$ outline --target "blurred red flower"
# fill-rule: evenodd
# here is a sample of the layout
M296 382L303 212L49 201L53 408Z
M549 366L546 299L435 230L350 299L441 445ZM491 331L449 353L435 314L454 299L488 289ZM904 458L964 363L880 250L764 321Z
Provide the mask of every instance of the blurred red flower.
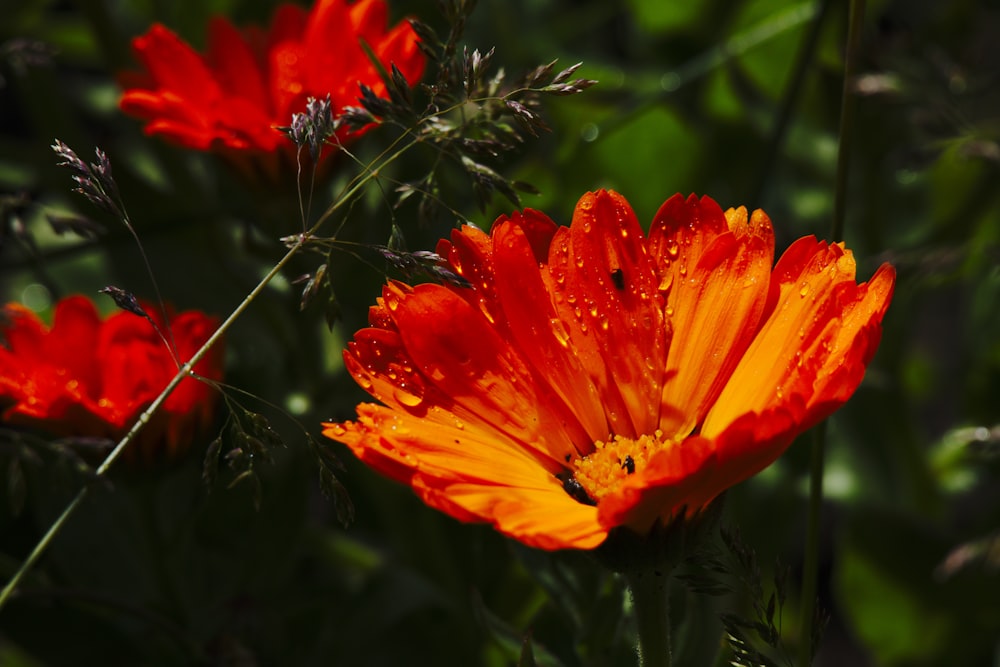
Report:
M879 343L882 319L894 289L893 267L883 264L868 283L856 284L853 254L843 246L801 237L773 265L774 240L771 222L763 212L721 208L709 198L674 196L661 207L646 236L624 197L603 190L581 198L570 227L559 227L541 212L530 210L497 219L490 236L471 226L456 231L437 251L469 285L389 283L370 313L370 327L357 332L343 357L355 380L382 404L359 404L357 421L325 425L324 435L348 445L360 459L383 474L411 486L426 503L461 520L489 522L505 534L544 549L597 547L613 528L625 527L643 536L658 522L697 514L722 492L773 463L798 434L837 410L857 388Z
M48 329L33 312L18 304L6 304L0 317L0 332L8 345L0 348L0 405L2 420L10 424L31 427L56 435L120 439L179 370L164 342L144 317L121 311L101 321L93 302L82 296L72 296L57 302L52 326ZM138 441L125 452L131 459L149 461L182 453L211 421L217 392L191 377L182 381L140 433ZM143 307L175 346L179 360L189 359L213 333L218 320L193 310L170 316L168 333L155 307ZM214 381L222 378L222 347L216 344L195 367L195 372Z
M147 120L146 134L159 134L187 148L219 151L245 167L249 155L273 178L280 163L277 150L284 145L290 154L295 148L275 126L288 126L294 113L305 111L307 98L325 99L329 93L334 113L357 100L359 82L370 86L379 97L386 94L384 83L360 45L362 38L386 67L393 62L411 84L423 73L424 57L417 45L417 36L406 21L387 30L388 10L384 0L362 0L349 6L345 0L318 0L310 12L290 3L278 7L267 32L253 26L241 32L224 18L216 17L209 23L207 55L202 56L165 26L157 24L133 41L134 52L145 67L144 74L124 76L125 91L119 104L124 112Z

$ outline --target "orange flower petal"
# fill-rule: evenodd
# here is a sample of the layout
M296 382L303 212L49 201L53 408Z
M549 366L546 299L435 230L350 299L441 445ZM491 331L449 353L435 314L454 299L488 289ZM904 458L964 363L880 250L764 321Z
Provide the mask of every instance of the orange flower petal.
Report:
M842 404L856 388L875 350L894 279L891 267L882 267L868 284L856 285L851 253L807 238L793 244L771 272L774 233L764 213L721 209L709 199L673 197L661 209L646 242L628 204L617 194L602 191L583 196L569 228L557 227L545 215L533 210L498 219L490 237L471 227L455 232L437 250L472 287L389 284L370 314L371 328L359 331L345 356L348 369L370 393L385 400L387 407L359 406L359 422L328 426L325 434L348 445L365 463L410 486L429 504L463 521L488 521L506 534L539 548L589 548L600 543L609 530L623 525L641 534L658 521L697 514L721 492L771 464L800 432ZM417 402L400 389L421 386Z
M665 203L654 220L649 242L661 253L653 255L659 263L662 283L669 285L666 312L673 326L673 335L667 360L659 426L667 438L685 437L703 419L755 334L767 297L773 257L773 234L770 221L759 211L748 222L745 210L726 216L714 201L706 197L699 200L692 196L684 202L678 195Z
M425 502L461 520L490 522L503 532L527 543L546 548L590 548L602 542L607 532L596 523L596 508L579 504L567 495L558 481L521 448L490 436L482 437L461 428L430 422L373 405L364 404L358 407L359 421L341 425L327 424L323 434L348 445L362 459L395 478L405 478Z
M773 275L774 309L765 316L762 326L705 420L701 433L711 438L746 413L761 413L770 407L796 401L823 409L811 408L802 430L824 417L852 393L861 379L864 366L877 344L877 332L892 292L893 275L890 268L881 269L874 289L855 284L855 265L852 255L839 244L830 245L808 236L795 242L778 262ZM823 381L823 375L836 374L838 383Z

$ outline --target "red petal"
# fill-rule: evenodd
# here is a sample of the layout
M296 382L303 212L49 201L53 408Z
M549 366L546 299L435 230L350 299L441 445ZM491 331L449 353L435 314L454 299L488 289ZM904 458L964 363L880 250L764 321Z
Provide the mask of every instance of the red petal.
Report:
M363 38L374 48L379 40L384 36L388 20L388 8L384 0L360 0L349 7L349 20L355 34Z
M137 56L143 63L156 83L158 89L170 91L193 106L208 109L214 107L220 96L220 90L213 74L206 65L201 56L169 29L160 24L154 24L147 33L134 39L133 46Z
M386 288L383 297L395 323L407 354L428 384L434 386L460 406L494 428L548 459L553 470L560 469L575 452L565 424L559 423L550 404L551 397L541 393L525 363L480 313L448 289L439 285L423 284L414 288L412 294L404 295Z
M409 22L402 22L392 29L379 42L374 48L379 60L386 65L388 70L390 64L395 64L409 83L414 84L421 78L425 65L425 57L417 45L419 41Z
M654 432L657 427L667 344L667 332L657 278L649 260L642 231L627 201L617 193L599 191L584 196L577 205L570 231L570 262L564 265L568 271L557 295L572 304L570 321L565 322L575 348L582 338L590 338L600 357L600 363L590 366L595 360L583 359L603 395L613 407L620 400L627 412L623 415L607 414L616 434L633 437Z
M565 419L580 420L583 430L577 440L581 454L587 453L592 442L605 438L609 431L599 392L569 344L569 334L559 318L546 289L539 267L548 254L548 247L557 225L542 214L529 210L495 225L493 233L497 293L513 341L529 363L538 373L540 382L547 384L562 400L567 409Z
M358 69L364 65L366 60L350 21L349 9L343 0L318 0L310 13L303 37L303 45L307 60L302 63L304 76L303 82L310 94L318 97L332 93L335 107L348 103L339 89L344 88L355 90Z
M217 80L227 95L244 100L259 111L264 118L270 118L270 106L261 69L262 62L236 28L224 18L214 18L209 25L209 50L208 59L212 64Z

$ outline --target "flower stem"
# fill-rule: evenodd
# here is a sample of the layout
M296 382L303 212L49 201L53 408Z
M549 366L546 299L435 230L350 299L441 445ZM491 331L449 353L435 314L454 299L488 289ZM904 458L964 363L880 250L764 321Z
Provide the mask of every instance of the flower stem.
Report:
M669 574L655 569L645 569L637 572L628 573L626 577L637 621L638 631L638 645L637 649L640 667L669 667L671 663L671 647L669 605Z
M196 377L192 369L218 341L236 320L250 305L284 267L306 244L318 227L338 209L347 203L369 181L378 177L379 170L369 168L353 182L350 188L331 205L317 223L308 232L302 233L285 254L260 281L193 356L181 366L178 372L152 403L143 411L129 430L96 470L96 476L102 476L138 434L178 385L188 376ZM5 606L23 578L33 567L87 495L89 487L84 485L52 524L11 578L0 592L0 611ZM416 142L411 141L384 159L381 167L392 162Z
M749 196L744 201L756 205L760 200L771 177L779 152L783 146L795 106L798 100L816 53L819 39L833 0L819 0L817 8L796 57L794 66L769 138L763 158L759 162L758 178Z
M220 338L236 319L241 315L257 296L299 250L304 244L307 237L303 236L269 272L220 326L205 343L179 371L165 388L157 397L142 413L126 434L108 455L96 471L96 476L102 476L132 441L174 390L189 374L193 374L192 369ZM86 496L89 488L84 486L53 523L12 577L0 592L0 611L4 607L23 577L35 564Z
M850 164L851 142L854 124L855 97L852 90L854 83L866 5L866 0L850 0L850 10L849 27L845 57L844 76L839 131L838 157L831 233L832 241L841 241L844 234L846 213L847 179Z
M814 623L817 589L821 511L822 507L825 450L827 430L825 421L817 427L811 453L810 468L810 490L808 523L803 571L800 625L802 634L799 645L798 662L801 667L808 667L812 661L813 650L812 631ZM854 123L854 97L852 93L866 4L865 0L851 0L840 117L838 155L831 232L831 241L840 241L844 233L846 213L847 177L849 168L851 139Z

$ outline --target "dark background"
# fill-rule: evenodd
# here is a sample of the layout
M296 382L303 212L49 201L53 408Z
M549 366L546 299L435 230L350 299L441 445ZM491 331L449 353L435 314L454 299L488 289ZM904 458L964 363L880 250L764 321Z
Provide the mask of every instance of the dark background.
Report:
M330 333L322 302L300 312L295 276L315 270L322 257L301 257L263 293L227 336L227 382L291 413L288 417L253 398L235 396L246 408L265 413L286 441L259 469L260 509L248 485L205 487L200 478L209 436L180 460L138 469L118 465L93 492L0 616L0 665L514 664L529 634L539 665L630 664L632 638L622 586L584 554L532 552L481 526L464 526L423 506L410 491L380 479L335 445L346 470L338 474L356 505L356 521L345 531L319 488L317 463L299 425L318 436L320 420L350 418L362 394L343 371L339 354L391 270L373 251L332 254L331 281L342 318ZM1000 39L1000 11L994 2L870 2L864 25L845 236L865 280L883 260L895 264L899 278L878 354L856 396L829 422L820 593L830 620L817 665L988 665L1000 655L997 428L1000 399ZM625 194L644 223L673 192L709 194L723 205L765 209L776 225L779 251L802 234L830 235L846 26L846 3L832 3L819 20L819 3L769 0L691 2L527 0L482 0L471 18L463 43L483 51L496 46L496 62L512 76L554 59L601 83L577 97L546 98L543 112L552 130L493 166L506 176L530 182L542 193L522 200L566 224L581 193L604 186ZM243 0L193 2L4 0L0 30L0 297L46 312L56 298L113 284L150 297L149 277L128 230L78 197L49 147L57 137L90 161L94 145L105 150L160 287L175 306L226 316L285 251L278 238L302 230L294 190L249 186L217 160L142 136L140 123L118 112L116 73L133 66L127 41L158 19L200 48L208 15L222 12L240 25L268 20L273 4ZM727 494L726 521L755 552L766 602L777 563L791 570L780 626L788 656L805 636L798 617L810 440L807 434L773 467ZM0 579L6 580L86 478L70 457L44 446L28 458L0 437ZM429 154L409 152L337 222L341 239L385 244L395 222L411 250L432 249L457 216L419 225L413 204L393 210L392 178L415 179L428 170ZM750 614L754 593L735 578L734 592L707 600L678 589L674 604L675 643L692 664L708 664L722 644L718 609ZM499 199L481 213L466 182L449 181L447 205L484 228L513 205ZM45 215L74 212L108 228L96 241L52 232ZM315 191L317 209L329 203L357 167L342 159ZM446 31L431 2L394 2L393 17L409 14ZM374 158L385 136L373 130L354 149L362 160ZM800 86L792 75L806 57Z

